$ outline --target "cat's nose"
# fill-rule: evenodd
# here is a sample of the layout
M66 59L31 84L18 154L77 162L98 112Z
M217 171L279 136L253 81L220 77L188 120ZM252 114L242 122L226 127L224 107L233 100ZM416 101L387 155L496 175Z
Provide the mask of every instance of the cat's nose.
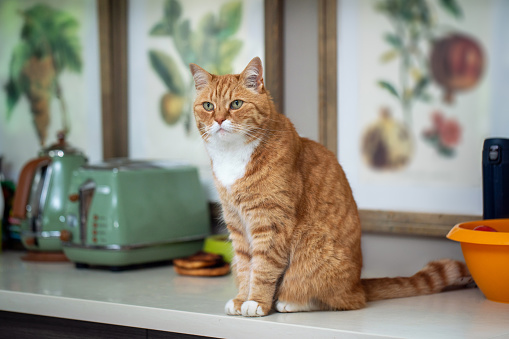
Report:
M215 120L220 126L226 119L222 117L216 117Z

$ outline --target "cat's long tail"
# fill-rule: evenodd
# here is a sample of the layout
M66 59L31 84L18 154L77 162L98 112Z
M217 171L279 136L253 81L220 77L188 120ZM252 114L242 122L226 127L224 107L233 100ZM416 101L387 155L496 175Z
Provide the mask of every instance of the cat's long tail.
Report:
M457 288L474 283L465 263L449 259L442 259L430 262L426 266L411 277L382 278L366 279L362 279L361 281L366 293L367 301L406 297L438 293L444 290Z

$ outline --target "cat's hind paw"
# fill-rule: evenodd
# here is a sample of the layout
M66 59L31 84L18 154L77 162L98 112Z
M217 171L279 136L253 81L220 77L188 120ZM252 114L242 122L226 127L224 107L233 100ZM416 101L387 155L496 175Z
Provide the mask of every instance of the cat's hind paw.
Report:
M231 299L226 303L225 308L225 312L227 315L231 315L235 316L238 315L242 315L242 313L240 307L236 307L235 304L234 299Z
M258 317L267 315L269 312L269 310L264 310L264 307L259 303L255 301L249 300L242 304L241 311L243 316L250 317Z
M305 312L311 311L315 311L319 310L319 307L313 303L303 304L305 305L286 302L278 300L275 306L277 311L281 313Z

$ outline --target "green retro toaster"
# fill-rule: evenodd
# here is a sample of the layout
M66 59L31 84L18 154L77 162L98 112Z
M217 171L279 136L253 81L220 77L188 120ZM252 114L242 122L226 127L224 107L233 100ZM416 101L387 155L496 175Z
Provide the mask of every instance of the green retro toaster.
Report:
M208 205L205 192L200 182L197 169L193 166L177 163L161 163L120 159L93 165L85 165L74 171L72 176L67 207L65 229L60 233L65 255L80 268L90 265L108 266L114 268L140 264L164 261L192 254L202 248L204 239L210 232L210 221Z

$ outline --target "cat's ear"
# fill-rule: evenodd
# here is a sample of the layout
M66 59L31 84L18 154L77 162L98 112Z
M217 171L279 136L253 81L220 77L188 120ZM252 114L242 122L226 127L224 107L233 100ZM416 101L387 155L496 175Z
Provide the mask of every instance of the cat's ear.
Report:
M241 74L241 78L246 88L254 90L259 93L261 93L264 87L263 80L263 70L262 63L259 57L254 57L256 58L252 59L248 65Z
M212 79L212 75L199 66L195 64L191 63L189 66L194 79L196 90L199 91L205 87L210 83Z

